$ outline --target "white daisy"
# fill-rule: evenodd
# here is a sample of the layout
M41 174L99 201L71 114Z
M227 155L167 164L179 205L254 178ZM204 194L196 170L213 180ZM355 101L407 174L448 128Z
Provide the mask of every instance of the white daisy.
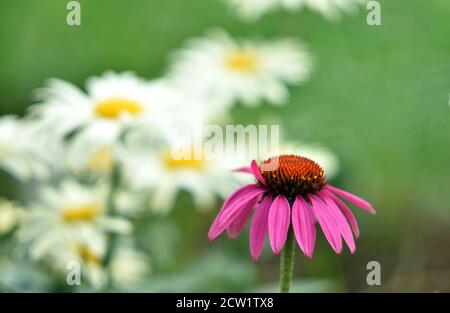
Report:
M94 144L90 145L90 150L83 153L82 147L74 144L69 144L67 150L66 159L68 170L76 175L85 174L89 175L104 176L110 174L117 160L117 157L115 151L116 146L112 145L107 145L95 147Z
M358 6L364 4L369 0L297 0L300 8L307 8L311 10L319 13L329 20L333 21L338 19L342 16L341 12L348 13L353 13L357 10ZM294 4L295 0L287 0L293 4Z
M61 278L64 279L67 272L68 265L73 265L73 261L80 266L81 285L86 281L95 289L99 289L106 285L108 281L108 273L103 260L107 250L107 240L105 234L99 232L95 232L88 238L72 238L61 245L54 247L50 253L46 255L46 261L51 265L53 270L61 274Z
M141 281L145 275L151 274L151 268L149 264L149 258L145 254L125 245L123 245L117 250L111 263L111 270L112 276L117 285L122 286L128 286L133 285Z
M129 72L118 74L111 72L107 72L103 76L87 79L87 94L70 83L55 79L50 80L47 87L36 91L36 97L40 103L32 108L32 113L36 115L61 135L65 135L80 128L100 136L105 136L104 140L110 142L119 136L122 128L149 115L148 109L150 105L148 94L147 82Z
M55 271L64 274L63 277L67 274L67 265L75 262L80 265L81 273L81 285L85 280L95 289L99 289L105 286L109 279L110 274L114 284L120 287L128 287L142 280L144 276L150 273L149 261L148 257L144 254L135 250L130 244L129 240L125 243L119 240L113 254L109 265L105 264L104 260L107 249L107 240L104 234L98 233L98 237L91 237L89 241L84 240L79 238L69 241L59 249L54 249L47 259Z
M329 20L335 20L341 18L341 12L346 12L351 13L355 11L358 5L366 3L369 0L226 0L231 6L235 8L240 17L247 20L255 20L259 18L267 12L282 8L288 11L293 11L306 8L319 13Z
M0 199L0 235L8 233L16 227L19 223L20 218L22 210L17 204L8 200L4 199Z
M311 58L302 43L295 39L284 39L265 41L235 40L222 30L215 30L208 33L206 37L190 39L184 48L173 55L173 62L169 70L168 77L182 87L198 94L202 97L215 100L214 104L223 106L226 110L234 101L240 101L244 104L254 106L264 100L276 104L280 104L286 101L288 97L287 84L298 84L308 79L312 66Z
M196 207L203 210L212 208L218 197L224 197L247 178L243 176L237 177L232 172L236 163L236 156L231 154L214 158L207 158L200 154L200 159L194 157L194 147L188 157L180 158L172 153L172 147L168 145L163 147L150 149L137 149L123 160L123 170L124 180L132 190L150 190L150 207L154 212L165 213L173 207L179 191L185 191L191 194Z
M82 238L88 242L98 237L99 231L110 232L127 233L131 231L131 224L123 218L107 216L108 189L105 185L91 186L83 185L71 180L65 180L57 187L43 187L40 191L40 201L34 204L32 209L24 212L22 222L17 236L29 249L30 254L33 259L38 259L44 256L59 246L63 246L68 242Z
M0 118L0 167L15 177L21 180L27 180L32 178L45 179L51 175L52 167L52 160L48 153L52 148L47 142L45 136L40 136L35 124L27 120L22 120L17 117L8 115Z
M76 133L70 140L68 155L70 161L76 160L75 167L88 166L90 161L103 149L108 149L119 141L126 131L133 129L138 129L152 133L160 133L169 132L173 125L184 124L193 124L202 122L202 109L207 106L199 104L198 100L187 97L184 93L173 88L163 80L146 81L129 72L118 74L110 71L101 76L88 79L85 93L76 87L66 82L52 79L47 87L37 91L37 97L41 102L32 107L31 114L45 128L55 132L62 137Z

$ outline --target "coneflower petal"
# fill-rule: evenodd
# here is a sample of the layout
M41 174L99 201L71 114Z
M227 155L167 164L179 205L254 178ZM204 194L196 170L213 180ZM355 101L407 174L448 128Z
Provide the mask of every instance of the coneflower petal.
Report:
M275 254L279 254L283 247L285 243L290 224L290 207L289 203L284 195L278 195L274 200L271 205L268 218L268 223L270 243L273 251Z
M351 252L351 253L355 253L356 247L352 232L348 223L346 219L338 206L334 202L332 198L323 193L319 193L320 197L325 204L328 210L329 214L333 217L340 232Z
M254 159L251 163L251 169L253 174L257 179L259 182L265 186L267 186L267 184L261 173L257 164L255 160Z
M360 234L359 228L355 217L351 210L347 207L347 205L343 202L336 196L332 193L325 189L321 192L327 193L326 194L331 197L341 210L347 220L352 228L356 238L358 238Z
M211 241L218 237L224 230L224 229L219 226L220 222L220 219L223 212L219 212L219 213L216 217L211 226L208 233L208 239Z
M242 210L248 203L256 198L266 191L266 190L260 187L254 188L247 192L241 196L236 198L232 201L229 204L223 211L221 215L219 223L219 227L226 229L229 225L235 221L238 216L242 211Z
M346 191L327 184L324 188L337 195L349 201L355 205L356 206L372 214L376 214L375 210L370 203L361 198Z
M259 169L259 168L255 160L253 160L250 167L241 167L234 170L235 172L239 172L251 174L262 184L265 186L267 186L267 184Z
M252 174L253 174L253 172L251 168L251 167L246 166L244 167L237 168L232 171L237 172L245 173Z
M253 191L258 190L261 188L256 184L249 184L238 189L229 196L225 201L219 213L215 219L209 230L208 236L209 240L213 240L217 237L224 231L226 227L221 226L221 218L224 212L238 199L246 195L250 192L255 192Z
M268 229L268 216L270 208L272 203L272 199L270 195L266 195L260 204L255 210L250 227L250 231L249 242L251 254L254 261L257 262L261 254L264 244L266 236Z
M297 196L294 202L292 209L292 223L295 236L298 243L301 249L307 257L311 258L313 253L316 238L315 221L311 206L301 197Z
M247 193L252 192L261 188L259 185L255 184L248 184L233 192L224 202L220 211L224 211L235 201L246 195Z
M257 204L259 200L259 197L257 197L251 201L248 202L245 207L242 208L242 212L237 216L235 221L227 228L227 232L230 238L234 239L235 238L241 233L252 210L254 209Z
M327 240L330 244L334 251L339 255L342 251L342 240L341 235L339 229L337 229L336 224L332 217L328 214L327 209L321 199L313 195L309 195L309 199L311 200L314 214L321 227L324 234Z

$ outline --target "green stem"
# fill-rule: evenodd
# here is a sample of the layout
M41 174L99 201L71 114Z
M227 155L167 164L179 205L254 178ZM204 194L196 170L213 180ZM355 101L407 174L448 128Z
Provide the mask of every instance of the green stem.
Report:
M289 291L293 275L294 263L295 241L292 226L288 232L286 242L281 254L280 263L280 293L288 293Z
M107 208L109 217L114 217L117 213L116 210L115 199L115 195L120 185L120 168L118 164L115 164L111 172L110 181L110 188L108 198ZM110 266L115 252L117 240L117 234L110 232L107 237L107 249L103 260L103 264L104 268L108 270L109 274L109 287L112 287L113 283Z

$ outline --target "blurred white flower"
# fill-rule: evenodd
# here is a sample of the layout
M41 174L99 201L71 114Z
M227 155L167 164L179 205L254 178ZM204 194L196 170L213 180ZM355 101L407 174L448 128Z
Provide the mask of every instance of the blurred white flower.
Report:
M33 259L39 259L60 246L65 246L66 242L81 240L88 242L97 241L100 232L130 233L132 225L124 218L107 216L108 188L104 185L91 186L83 185L68 179L56 187L47 186L40 189L40 201L34 205L31 209L24 212L18 235L19 240L24 243Z
M329 20L335 21L341 17L341 12L346 12L351 13L355 11L358 5L365 4L368 0L226 0L230 5L236 9L237 13L241 18L252 21L258 19L267 12L282 8L288 11L294 11L306 8L319 13Z
M14 228L18 225L20 219L21 213L21 209L15 203L5 199L0 199L0 235L8 233Z
M143 277L151 272L151 268L149 264L149 258L145 254L125 245L117 249L117 250L111 263L111 270L112 276L114 280L118 285L123 286L128 286L137 283L143 279Z
M30 292L50 292L52 284L50 275L47 275L37 267L30 266L30 262L24 259L14 257L13 253L7 253L0 256L0 284L2 288L2 292L19 292L23 293Z
M57 272L63 274L67 274L67 265L75 261L80 265L82 282L86 280L95 289L99 289L106 285L108 281L108 273L106 268L105 268L103 259L106 253L107 247L107 240L105 234L98 232L96 234L87 240L87 238L74 238L65 242L65 245L62 245L56 249L52 250L47 259Z
M150 102L147 82L130 72L120 73L107 72L101 77L92 77L87 80L87 94L70 83L61 80L53 79L49 80L48 87L36 90L36 99L41 102L32 107L31 112L40 118L62 136L79 129L91 135L97 136L104 142L113 142L120 134L121 129L150 115L148 111Z
M109 153L114 152L111 148L130 130L138 130L161 135L170 131L174 125L192 125L203 123L207 106L199 103L199 100L188 97L185 93L174 88L163 80L146 81L129 72L121 73L108 72L99 77L93 77L87 80L87 94L70 83L55 79L51 80L46 88L41 89L36 92L37 97L40 102L31 108L31 115L38 121L41 127L56 133L61 137L70 136L67 154L68 162L76 169L92 166L109 167L104 161L110 157Z
M8 115L0 118L0 167L18 179L23 180L27 180L32 178L45 179L49 177L51 173L52 163L52 157L48 154L52 147L49 145L45 136L40 136L35 124L28 120L22 120L17 117Z
M238 16L245 20L253 21L259 18L266 13L280 8L283 8L289 11L298 9L302 0L223 0L226 1L235 9Z
M206 37L189 39L186 46L173 55L173 61L168 73L168 78L180 86L206 99L213 99L213 105L220 106L225 110L236 101L240 101L244 104L254 106L265 100L274 104L280 104L286 101L288 97L287 84L297 84L307 80L312 69L312 61L309 54L301 42L293 38L264 41L236 40L223 31L217 29L208 33Z
M67 274L67 265L71 262L76 262L80 265L82 284L85 279L95 289L99 289L105 286L109 279L110 274L115 285L122 287L127 287L136 283L143 279L145 275L150 274L149 258L144 254L137 251L127 242L118 241L110 262L107 266L104 261L107 251L107 240L105 234L97 233L97 237L90 238L89 241L78 238L68 241L58 249L53 250L48 256L47 261L53 266L55 271L61 273Z
M195 205L202 210L211 209L218 197L224 197L247 178L243 176L241 180L231 172L240 163L236 162L237 156L233 155L223 155L216 158L206 158L202 154L200 160L194 157L193 147L191 157L181 158L176 157L172 154L171 147L168 145L162 148L154 149L141 149L136 151L123 160L123 170L124 180L133 190L150 190L150 208L155 212L166 213L173 207L179 191L185 191L191 194Z
M98 146L96 149L93 143L88 151L83 152L80 145L76 147L69 143L67 149L66 159L68 170L76 175L81 174L100 175L102 176L110 174L114 166L117 161L117 157L115 151L118 144L109 146Z

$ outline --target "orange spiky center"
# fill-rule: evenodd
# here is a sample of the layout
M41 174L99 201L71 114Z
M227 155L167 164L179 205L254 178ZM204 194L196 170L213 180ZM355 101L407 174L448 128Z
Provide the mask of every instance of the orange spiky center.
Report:
M295 199L295 196L299 195L303 196L309 193L313 193L321 190L326 183L324 172L322 168L315 162L305 157L293 155L282 155L277 157L273 157L262 162L260 166L260 171L266 182L270 191L276 195L283 194L290 200Z

